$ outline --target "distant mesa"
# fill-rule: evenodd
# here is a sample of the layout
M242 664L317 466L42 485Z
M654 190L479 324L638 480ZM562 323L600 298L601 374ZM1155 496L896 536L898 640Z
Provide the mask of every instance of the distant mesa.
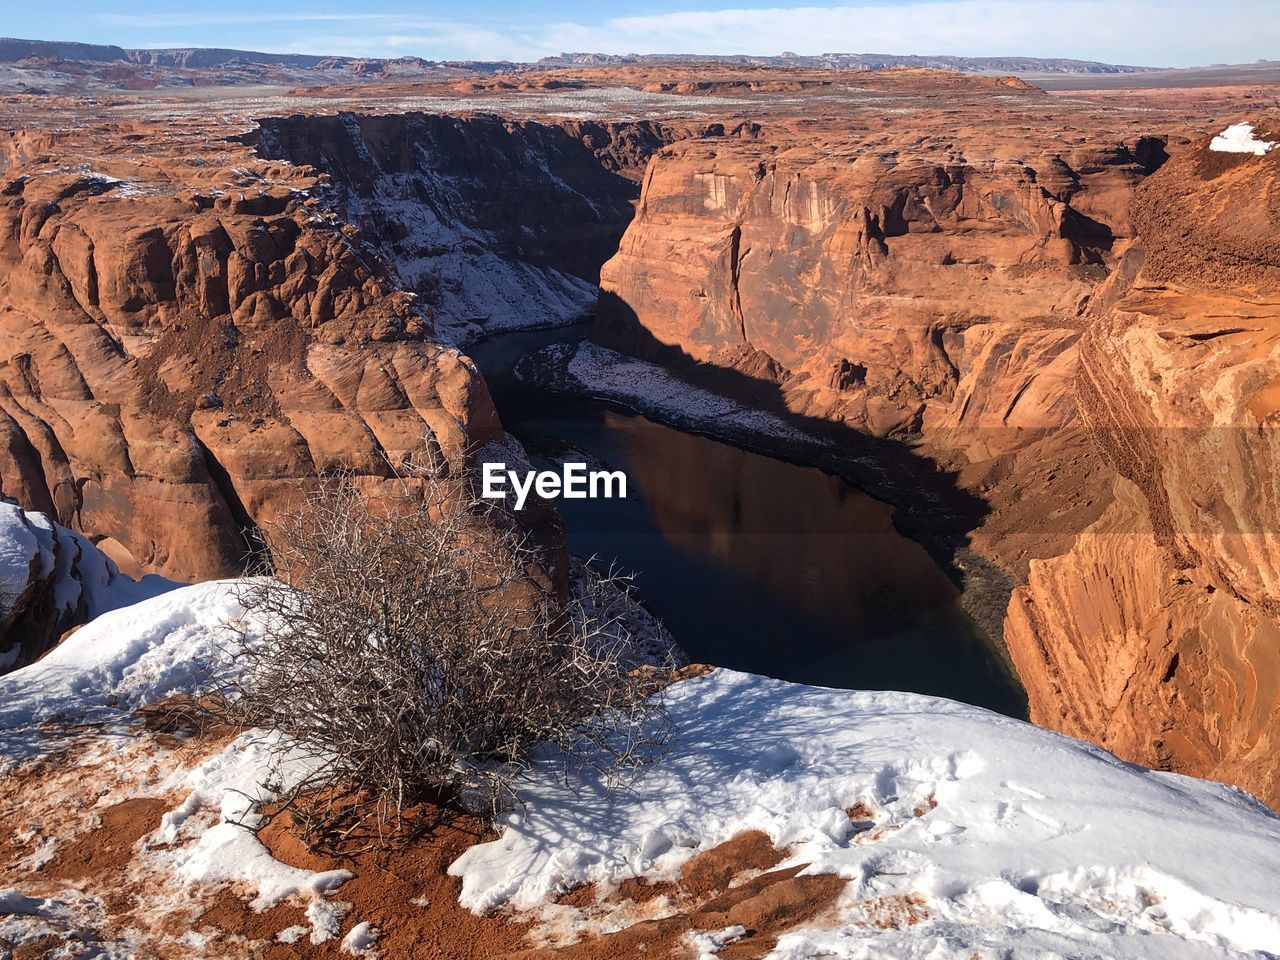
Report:
M400 73L446 67L489 73L503 70L554 69L563 67L708 62L729 65L779 66L849 70L874 70L902 67L945 69L976 73L1020 73L1119 74L1148 72L1158 68L1059 58L926 56L867 53L827 53L809 56L788 51L775 56L675 54L617 55L585 52L563 53L530 63L503 61L434 61L412 56L390 59L262 52L220 48L132 48L76 42L0 38L0 62L18 62L30 59L123 63L184 69L203 69L233 65L255 65L319 71L340 70L361 74Z

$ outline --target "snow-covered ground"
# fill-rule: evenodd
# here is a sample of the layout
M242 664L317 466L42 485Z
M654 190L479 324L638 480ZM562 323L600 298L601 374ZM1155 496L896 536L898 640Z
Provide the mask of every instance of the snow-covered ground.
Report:
M267 909L293 896L308 900L309 938L316 944L337 937L347 905L331 896L350 875L340 871L309 871L277 862L249 828L258 822L257 805L275 796L262 785L270 773L278 773L286 786L313 770L306 758L289 756L278 769L270 764L274 735L249 730L211 755L185 764L174 754L143 745L130 721L135 710L171 696L196 692L232 653L230 623L251 632L238 599L239 581L216 581L184 587L132 606L106 613L80 629L38 662L0 678L0 776L18 775L32 760L75 743L69 732L83 731L82 749L64 761L74 780L77 766L92 771L101 810L135 795L182 797L155 823L131 869L131 881L153 895L139 910L140 925L146 926L149 910L161 915L195 903L185 898L187 890L229 883L249 893L253 910ZM110 890L39 898L25 895L20 887L0 890L0 916L7 900L17 904L2 933L14 944L32 940L48 931L96 927L104 915L102 899ZM39 867L71 838L57 836L50 824L26 824L23 829L43 833L40 858L28 864L31 882L39 882ZM127 931L99 954L104 957L132 957L133 935ZM5 870L6 883L14 883L13 871Z
M642 874L672 876L681 862L745 830L763 830L807 872L835 872L851 881L833 919L783 936L771 958L927 958L989 956L1098 958L1272 956L1280 949L1280 818L1234 788L1127 765L1096 747L976 708L915 694L829 691L723 670L673 686L670 703L676 734L671 754L629 793L608 798L601 790L568 790L548 777L529 784L525 810L505 815L501 839L471 848L451 869L463 878L463 904L479 911L502 905L534 908L555 892L590 881L607 883ZM922 895L927 918L900 931L859 923L861 901L907 893ZM875 823L855 824L845 812L863 804Z
M42 724L53 719L107 723L126 720L135 710L171 695L194 692L227 654L229 636L224 626L242 613L235 581L214 581L176 589L139 603L104 613L63 641L40 660L0 678L0 729L6 732L0 743L0 757L11 756L20 740L38 747Z
M770 958L1015 958L1275 957L1280 949L1280 818L1237 789L1124 764L1099 748L973 707L918 695L826 690L722 670L670 687L671 753L625 792L608 795L594 780L567 789L555 764L534 768L520 808L500 818L501 838L469 849L450 869L463 878L463 905L476 910L509 906L544 911L548 896L593 880L604 888L631 876L672 877L682 862L746 830L763 830L791 863L848 879L834 909L783 934ZM101 616L38 662L0 679L0 765L14 774L36 753L67 746L66 735L86 720L96 732L91 749L58 762L72 783L92 769L102 809L130 796L173 798L140 843L131 881L155 893L135 914L144 926L149 912L191 902L185 892L230 882L259 910L288 899L306 904L307 925L278 930L278 936L376 949L376 932L342 900L342 871L311 871L279 863L241 822L254 823L267 769L267 744L250 732L199 758L153 757L125 723L139 706L194 688L206 667L226 654L225 623L242 616L233 581L190 586ZM100 923L104 892L38 889L39 867L65 842L48 824L24 824L23 830L48 831L39 856L6 871L0 894L0 934L18 944L46 931ZM867 922L868 903L909 896L919 920L896 930ZM743 933L730 928L689 935L690 956L711 956ZM131 957L136 931L104 947L101 956ZM282 771L286 779L307 772L301 756Z

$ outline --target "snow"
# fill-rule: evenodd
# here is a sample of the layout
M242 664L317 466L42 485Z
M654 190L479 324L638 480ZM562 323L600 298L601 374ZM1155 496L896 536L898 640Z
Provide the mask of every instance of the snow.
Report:
M1016 946L1034 958L1263 956L1280 945L1280 818L1238 789L1127 765L1099 748L973 707L909 693L832 691L720 670L670 688L670 709L676 733L670 754L626 794L607 795L599 782L572 791L556 780L550 766L529 784L522 809L502 815L500 839L470 848L449 869L463 879L462 903L474 911L534 907L554 893L586 882L609 884L640 874L673 877L686 859L747 830L764 830L788 856L783 865L808 864L807 872L835 873L850 880L834 920L783 935L771 958L959 957ZM926 919L895 931L860 922L862 901L911 894L922 896ZM874 826L855 825L845 811L861 802L874 811Z
M42 554L41 546L29 524L23 522L23 511L10 503L0 503L0 613L6 615L11 611L26 588L31 578L33 561ZM49 571L40 566L46 576Z
M341 943L343 952L358 956L374 956L373 946L379 935L379 931L366 920L357 924L351 929Z
M19 608L29 601L37 585L46 586L51 603L51 614L57 626L65 627L173 589L180 584L152 574L137 582L119 572L114 563L83 535L52 521L42 513L24 510L11 502L0 500L0 624L21 612ZM11 666L21 654L20 644L15 643L5 650L0 650L0 671Z
M1259 140L1256 136L1254 126L1246 121L1229 126L1211 140L1209 147L1210 151L1230 153L1246 153L1263 156L1276 146L1276 142Z
M342 901L326 900L315 897L308 906L305 915L312 928L309 940L314 944L320 944L335 939L340 933L342 919L350 909L350 904Z
M105 914L104 904L97 898L70 888L53 897L30 897L13 888L0 888L0 946L14 948L18 955L58 957L69 956L89 958L93 960L127 960L136 955L124 945L95 943L93 928ZM46 948L49 941L63 945L67 952L48 953ZM1 956L10 957L10 952L6 949Z
M152 854L185 886L232 884L252 895L249 906L258 912L295 897L309 901L306 916L311 925L311 942L319 944L335 938L350 904L329 899L353 874L345 870L313 871L291 866L275 860L253 831L264 822L256 808L278 795L262 786L269 772L288 788L315 770L315 760L295 750L275 766L272 761L279 743L279 734L248 730L220 752L187 771L177 771L159 789L186 792L184 802L163 816L160 827L151 835L152 843L168 848ZM181 846L181 841L194 833L195 843Z
M731 438L760 438L800 445L822 445L822 441L798 429L772 413L753 409L724 396L688 383L656 364L628 356L585 340L575 344L553 344L523 359L517 367L517 376L553 389L570 390L620 403L661 420Z
M79 629L38 662L0 678L0 760L36 755L49 740L40 725L55 718L64 722L123 723L134 710L172 695L194 693L229 654L229 624L235 622L252 637L254 627L237 599L245 581L229 580L190 585L106 614ZM312 871L276 861L251 829L262 822L257 806L276 795L262 786L269 774L287 788L312 773L318 760L298 750L279 752L279 735L251 729L191 768L178 767L148 791L185 797L144 841L149 866L181 889L229 883L249 894L251 909L263 911L292 898L304 900L313 944L337 938L349 905L331 897L352 875L346 870Z
M301 925L292 925L279 932L276 937L278 942L289 944L297 943L300 939L308 933L308 928Z
M225 656L226 623L243 612L236 598L236 581L217 581L174 589L142 602L104 613L74 633L35 663L0 678L0 729L10 732L58 717L72 719L124 718L135 709L174 694L190 692L206 677L207 668Z
M691 931L686 934L685 940L695 953L697 960L714 960L723 947L747 935L747 929L739 924L716 931Z
M272 770L271 758L278 736L251 731L241 735L224 750L163 787L190 791L181 806L165 815L154 837L157 842L171 844L183 837L183 828L199 810L217 810L217 822L201 831L194 845L179 848L172 856L174 874L187 885L233 883L254 893L249 906L256 911L265 910L298 895L310 900L313 907L353 876L346 870L312 871L293 867L275 860L253 831L264 821L255 808L277 796L261 786L268 769L288 784L296 783L312 768L303 757L289 757L278 770ZM331 917L328 913L314 924L313 942L320 942L333 936L332 927L340 917Z

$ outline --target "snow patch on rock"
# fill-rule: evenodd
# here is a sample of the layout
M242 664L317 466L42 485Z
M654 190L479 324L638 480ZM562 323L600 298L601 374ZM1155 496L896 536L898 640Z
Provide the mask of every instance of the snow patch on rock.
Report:
M180 584L152 574L137 582L121 573L113 562L82 534L56 523L42 513L24 510L12 502L0 500L0 672L16 665L21 658L32 659L68 629L104 613L173 589Z
M368 198L351 192L346 197L346 215L359 224L374 224L394 219L399 237L382 251L395 268L401 285L411 291L428 291L430 314L438 336L449 343L464 344L484 335L513 330L560 326L581 320L595 305L598 290L593 284L549 266L540 266L498 255L489 246L491 239L461 223L459 218L440 213L450 207L413 201L431 180L430 192L450 193L447 179L418 174L382 174Z
M1245 153L1263 156L1276 146L1276 142L1258 140L1252 123L1242 122L1228 126L1211 140L1209 147L1210 151L1229 153Z

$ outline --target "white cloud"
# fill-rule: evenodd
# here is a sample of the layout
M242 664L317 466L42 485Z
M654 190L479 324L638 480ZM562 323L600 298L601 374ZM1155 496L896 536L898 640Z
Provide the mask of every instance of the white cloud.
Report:
M1272 0L1098 0L874 0L860 4L704 10L612 17L597 23L531 21L514 15L510 22L477 19L433 20L381 13L343 14L292 13L233 16L229 14L103 15L102 22L138 28L255 23L255 44L283 50L372 56L414 54L433 59L533 59L562 52L752 54L847 52L1064 57L1153 65L1200 65L1215 61L1245 62L1280 51L1280 4ZM222 30L218 43L234 45Z

